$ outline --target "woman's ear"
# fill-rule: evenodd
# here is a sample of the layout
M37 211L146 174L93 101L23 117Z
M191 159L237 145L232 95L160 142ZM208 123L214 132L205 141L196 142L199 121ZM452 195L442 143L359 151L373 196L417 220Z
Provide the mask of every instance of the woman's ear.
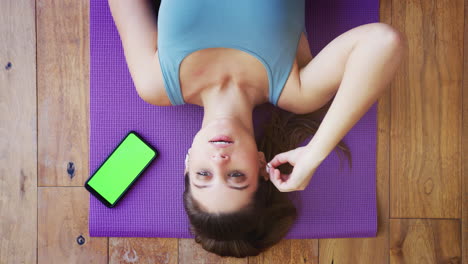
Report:
M267 181L269 180L269 175L267 171L266 170L266 164L267 164L264 153L260 151L259 150L258 155L260 164L260 168L259 173L261 177L263 177L264 180Z
M184 175L188 170L188 166L189 156L191 148L189 148L186 155L185 160L184 164L185 163Z
M260 161L266 164L266 159L264 153L265 152L259 151L258 152L258 156Z

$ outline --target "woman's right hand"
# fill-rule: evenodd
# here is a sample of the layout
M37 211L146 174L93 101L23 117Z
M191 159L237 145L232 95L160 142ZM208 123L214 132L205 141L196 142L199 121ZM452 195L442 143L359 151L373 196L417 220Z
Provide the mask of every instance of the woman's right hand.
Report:
M267 169L270 179L280 192L288 192L300 190L304 190L307 186L318 165L313 159L307 147L298 147L298 148L278 154L267 164ZM291 174L281 174L277 167L285 163L290 163L293 167Z

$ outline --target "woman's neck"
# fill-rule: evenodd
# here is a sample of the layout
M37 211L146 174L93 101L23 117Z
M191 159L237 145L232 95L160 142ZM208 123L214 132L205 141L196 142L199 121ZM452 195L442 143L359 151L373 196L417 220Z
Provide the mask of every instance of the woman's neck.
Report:
M254 135L252 113L255 106L255 102L253 102L253 98L249 97L245 89L241 89L235 83L230 83L223 86L215 86L209 89L205 89L200 93L200 97L204 111L204 115L202 125L202 129L208 124L214 121L225 119L230 119L246 128L252 135Z

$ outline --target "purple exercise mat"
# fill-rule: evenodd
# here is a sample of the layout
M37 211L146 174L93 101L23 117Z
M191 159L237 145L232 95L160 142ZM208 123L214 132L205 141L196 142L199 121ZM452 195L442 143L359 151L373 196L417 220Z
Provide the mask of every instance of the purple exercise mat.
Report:
M91 0L90 8L90 46L91 50L90 95L90 173L94 171L129 130L134 130L140 134L159 151L160 155L136 183L132 189L115 208L108 209L90 194L89 231L91 236L128 237L168 237L187 238L191 236L188 230L188 220L183 209L182 194L184 189L183 178L183 161L193 137L198 130L202 119L202 108L191 105L167 107L159 107L148 104L139 98L134 88L125 60L120 40L112 19L106 0ZM377 232L376 167L377 104L374 104L367 114L359 121L345 137L345 142L350 146L353 157L353 170L344 165L342 170L336 151L333 151L319 167L306 190L290 194L299 209L299 218L286 238L320 238L375 237ZM312 52L315 56L324 46L341 33L359 25L378 21L379 0L314 0L306 3L306 24ZM257 121L265 112L257 109L254 116Z

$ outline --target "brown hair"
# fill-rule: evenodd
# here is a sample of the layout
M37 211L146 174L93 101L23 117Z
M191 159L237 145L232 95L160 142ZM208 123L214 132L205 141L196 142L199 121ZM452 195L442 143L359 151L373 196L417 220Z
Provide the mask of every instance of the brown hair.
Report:
M184 207L190 221L190 231L195 237L195 241L208 251L223 256L244 257L257 255L278 242L286 235L297 216L296 208L288 198L286 193L279 192L270 181L265 181L259 176L259 185L250 204L236 212L228 213L211 213L205 212L191 195L188 171L185 175L185 190L183 195ZM258 150L264 152L267 161L272 159L277 154L295 148L318 130L319 123L314 120L323 108L311 114L296 115L276 108L271 113L271 118L264 128L263 138L257 141ZM348 159L351 167L351 157L349 149L344 142L340 141L338 147ZM292 167L288 164L284 164L278 168L284 173L290 173Z

